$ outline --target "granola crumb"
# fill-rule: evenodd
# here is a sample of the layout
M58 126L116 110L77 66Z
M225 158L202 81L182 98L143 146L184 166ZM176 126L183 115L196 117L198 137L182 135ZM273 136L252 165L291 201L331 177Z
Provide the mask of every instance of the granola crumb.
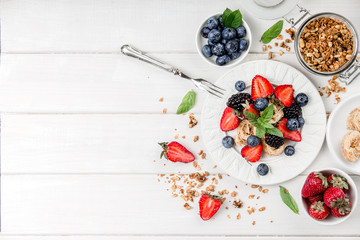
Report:
M253 220L252 225L255 225L257 223L254 221Z
M230 208L227 206L224 208L227 210Z
M268 54L268 59L272 59L273 58L273 54L270 50Z
M262 207L261 207L257 210L261 212L264 211L265 211L266 207L264 206Z
M162 112L164 114L166 114L167 110L165 107Z
M234 207L237 208L241 208L243 204L243 202L239 199L235 199L233 202Z
M281 57L284 53L282 50L279 50L279 54Z
M283 39L283 36L280 34L279 34L276 39L281 40Z
M187 136L182 136L183 139L187 138L185 137Z
M260 186L258 185L253 184L252 183L251 188L258 188Z
M210 192L214 192L215 190L215 186L214 185L210 185L206 187L205 191Z
M200 164L199 166L198 163L195 161L193 161L193 165L195 169L199 171L200 170L201 170Z
M274 44L276 48L278 46L278 42L276 42Z
M218 174L218 178L221 179L223 178L221 174L219 172Z
M259 186L258 190L260 191L258 192L262 192L263 189L262 186Z
M161 102L163 102L164 98L162 97L158 100Z
M197 154L200 156L203 154L203 150L199 150L201 151Z
M176 139L178 139L179 135L180 134L177 134L173 137Z
M267 49L266 45L263 45L262 47L262 51L265 52Z
M236 191L233 191L231 194L232 197L236 197L237 193Z
M290 52L288 51L290 51L290 46L286 46L286 51Z
M192 208L187 202L186 204L185 202L184 207L186 210L190 210Z
M273 220L271 220L270 223L273 223Z
M255 195L249 195L248 198L250 199L254 199Z
M189 124L189 128L192 128L197 125L198 121L197 121L192 113L189 115L189 121L190 119L188 126Z
M267 46L269 47L267 48L272 49L272 46L270 45Z
M241 215L242 214L238 213L236 218L237 220L241 219Z
M217 165L214 165L213 167L214 169L217 168Z
M193 141L196 142L199 140L199 136L194 136L194 137Z
M287 47L286 46L284 41L282 41L279 46L283 48Z
M287 43L291 43L293 41L290 39L285 39L286 44Z
M229 215L226 216L230 219L232 217Z
M206 159L206 153L203 152L201 155L202 160L203 159Z
M269 190L267 189L263 189L263 191L262 192L266 194L266 192L267 194Z

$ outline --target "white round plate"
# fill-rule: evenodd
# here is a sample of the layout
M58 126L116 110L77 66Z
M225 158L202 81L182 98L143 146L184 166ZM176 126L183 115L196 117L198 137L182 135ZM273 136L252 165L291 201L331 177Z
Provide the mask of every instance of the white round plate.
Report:
M267 60L259 60L242 64L223 75L215 84L226 89L226 96L222 99L209 95L205 101L202 111L201 123L203 140L208 152L216 163L230 175L240 180L248 183L266 185L275 184L286 181L296 176L305 170L313 161L319 152L323 143L326 129L326 112L321 98L315 86L301 73L297 70L283 63ZM240 153L242 146L238 146L228 149L223 147L222 142L222 138L227 135L235 136L237 129L226 133L221 131L220 126L220 120L223 112L226 106L227 99L233 94L237 93L234 87L236 81L241 80L245 82L247 87L244 92L250 92L252 78L257 74L267 78L273 85L292 84L295 91L294 95L302 92L308 95L309 101L307 105L302 108L305 124L301 130L302 137L302 141L297 143L290 141L286 141L286 144L295 146L296 151L295 155L289 157L284 154L272 157L263 153L260 160L255 163L249 163L242 157ZM265 176L258 175L256 169L260 163L266 163L270 168L270 172Z
M327 143L330 150L335 159L345 168L349 171L356 174L360 174L360 160L352 163L346 160L343 156L341 150L341 142L343 137L346 133L351 131L346 129L346 120L350 112L355 108L360 107L360 94L355 94L350 96L340 103L334 110L330 115L328 122L326 137Z
M259 3L258 2L257 4L255 0L243 0L242 2L244 7L253 15L261 19L274 19L279 18L284 16L294 9L299 0L284 0L279 3L276 1L272 0L258 1ZM268 2L272 5L274 5L270 3L274 2L275 5L271 7L266 7L266 4L258 4L261 2Z

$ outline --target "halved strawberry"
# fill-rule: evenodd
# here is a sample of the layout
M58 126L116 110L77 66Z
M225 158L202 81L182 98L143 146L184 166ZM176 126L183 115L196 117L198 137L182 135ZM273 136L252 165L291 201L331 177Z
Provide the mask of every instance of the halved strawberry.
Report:
M259 145L255 147L251 147L247 145L242 148L241 153L242 157L246 159L247 161L252 162L256 162L260 159L263 147L262 144L259 144Z
M286 126L286 122L289 121L285 118L283 118L280 122L276 128L278 128L283 134L284 138L297 142L300 142L302 139L300 132L298 130L292 131L288 130Z
M275 88L274 93L276 97L277 98L278 98L285 107L290 107L293 101L293 96L294 90L292 86L293 85L280 85Z
M253 79L252 81L251 98L254 100L261 97L264 98L268 97L271 93L272 94L274 90L272 85L271 84L267 79L259 75L256 75Z
M234 109L228 107L224 110L220 123L220 127L222 131L229 131L234 129L238 127L240 122L239 118L234 114Z
M260 114L258 113L260 112L255 109L253 104L246 104L248 105L244 105L244 110L242 111L245 111L250 112L259 116ZM247 119L246 116L245 118Z
M194 155L183 146L179 143L174 141L169 143L165 142L159 143L159 144L163 149L162 153L161 153L160 157L161 159L163 155L165 158L173 162L181 162L186 163L194 161L195 159Z
M222 202L222 198L218 196L212 195L206 192L205 192L201 197L199 201L199 208L200 216L204 221L208 220L218 211L221 206Z

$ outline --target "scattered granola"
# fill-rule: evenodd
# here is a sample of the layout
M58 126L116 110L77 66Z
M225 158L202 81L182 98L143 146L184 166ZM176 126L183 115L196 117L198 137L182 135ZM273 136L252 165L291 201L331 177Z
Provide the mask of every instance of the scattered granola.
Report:
M333 92L334 93L337 93L346 92L346 87L344 87L340 86L340 83L335 80L339 77L336 75L329 79L328 82L328 86L322 87L321 88L319 91L320 96L323 96L325 92L327 98L331 96ZM341 100L339 94L337 94L334 96L336 101L335 104L338 104Z
M201 155L202 160L203 159L206 159L206 153L203 152Z
M279 54L281 57L284 53L282 50L279 50Z
M238 213L236 219L237 217L237 220L241 219L241 215L242 214Z
M199 140L199 136L194 136L194 137L193 141L196 142Z
M266 45L263 45L262 48L262 49L264 53L267 49Z
M241 208L243 203L240 199L235 199L233 202L233 204L235 207L236 208Z
M186 210L190 210L192 208L187 202L186 204L185 202L184 207Z
M262 207L261 207L257 210L259 211L262 212L260 211L265 211L266 207L264 206Z
M167 111L167 109L165 107L162 112L164 115Z
M179 135L180 134L177 134L173 137L176 139L178 139Z
M253 220L252 225L255 225L257 223L254 221Z
M190 121L189 122L189 128L193 128L198 123L193 114L191 113L189 116Z
M268 59L272 59L273 57L273 55L271 51L269 51L268 55Z
M201 171L201 168L199 164L195 161L193 161L193 165L195 169L199 171L200 169Z
M164 98L162 97L158 100L161 102L163 102Z
M234 191L232 193L231 191L231 196L234 197L236 197L237 193L238 192Z
M205 191L210 192L214 192L215 190L215 186L214 185L210 185L206 187Z

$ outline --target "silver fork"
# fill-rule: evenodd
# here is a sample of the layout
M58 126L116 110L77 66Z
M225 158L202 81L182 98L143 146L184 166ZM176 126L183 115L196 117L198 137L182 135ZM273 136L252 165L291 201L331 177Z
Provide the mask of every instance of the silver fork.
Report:
M136 58L161 68L167 71L186 79L190 80L194 83L196 87L202 90L204 90L217 97L222 98L224 95L226 90L215 85L206 80L199 78L195 79L188 76L182 72L178 69L168 64L167 64L155 59L148 56L141 51L129 45L124 45L121 47L121 51L124 55Z

